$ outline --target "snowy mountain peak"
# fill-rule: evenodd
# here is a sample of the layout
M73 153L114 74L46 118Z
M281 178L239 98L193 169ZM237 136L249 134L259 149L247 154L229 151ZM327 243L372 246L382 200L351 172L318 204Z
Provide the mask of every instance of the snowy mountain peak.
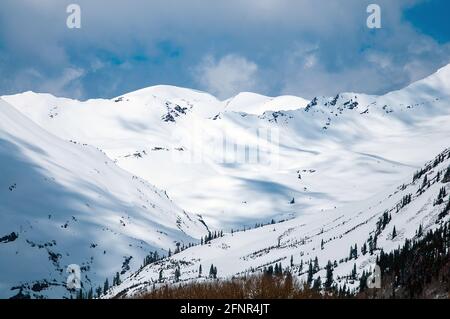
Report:
M307 100L299 97L291 96L285 95L287 96L270 97L248 92L242 92L234 97L224 101L226 111L242 112L259 115L269 111L284 111L302 109L308 104Z
M205 92L197 90L168 85L157 85L149 87L140 89L136 91L130 92L118 97L117 97L112 100L122 97L128 97L126 98L134 97L138 98L155 97L166 99L178 99L201 100L208 100L213 101L217 100L215 97Z
M438 85L440 81L426 81L428 86L417 86L416 90L406 89L381 96L345 93L330 97L316 97L308 104L302 99L288 96L271 98L251 93L243 93L228 101L220 101L206 93L169 86L155 86L127 94L112 100L90 100L82 102L38 94L21 94L3 97L6 101L49 132L65 140L72 140L98 147L119 166L167 191L176 203L189 211L202 214L209 224L222 228L241 227L244 219L247 226L257 222L283 219L344 205L369 196L378 190L391 185L427 160L427 154L437 152L447 146L446 141L450 135L450 115L448 90L430 89L430 85ZM444 80L449 68L444 68L436 78ZM295 205L289 203L295 197Z
M440 69L435 73L417 82L412 84L409 88L411 90L415 90L426 91L423 93L436 94L444 94L449 97L450 93L450 64L445 66ZM428 90L430 92L425 92Z
M429 104L444 98L450 98L450 63L434 73L399 90L388 93L382 96L370 95L358 93L346 92L330 97L323 96L314 98L306 107L307 112L313 108L319 109L322 107L341 110L350 106L350 110L354 108L359 104L367 110L372 107L379 108L388 108L392 110L396 108L407 107L411 108L414 106Z

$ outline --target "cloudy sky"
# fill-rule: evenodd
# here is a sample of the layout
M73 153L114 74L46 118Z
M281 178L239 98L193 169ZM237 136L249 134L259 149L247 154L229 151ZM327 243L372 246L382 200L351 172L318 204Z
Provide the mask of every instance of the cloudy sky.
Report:
M241 91L252 91L267 95L293 94L309 98L319 95L333 95L340 92L349 91L377 94L400 88L435 71L450 62L450 23L447 15L450 10L450 2L444 0L206 0L0 0L0 95L30 90L81 99L100 97L109 98L144 87L159 84L168 84L205 90L221 98L227 98ZM382 9L382 29L367 29L367 5L377 3ZM69 29L66 25L67 16L66 9L71 2L81 6L81 29Z

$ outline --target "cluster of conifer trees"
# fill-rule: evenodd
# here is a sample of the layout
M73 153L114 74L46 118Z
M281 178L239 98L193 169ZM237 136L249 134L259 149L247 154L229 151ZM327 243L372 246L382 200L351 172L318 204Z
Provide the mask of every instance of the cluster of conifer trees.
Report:
M218 231L210 232L209 230L208 234L201 238L201 245L206 244L208 244L211 240L216 239L222 237L223 237L223 231Z
M403 246L389 253L381 251L377 259L377 264L381 268L382 287L382 291L377 292L385 297L398 298L416 298L427 297L423 292L428 288L434 288L434 291L441 291L444 295L450 293L450 230L449 223L447 222L434 231L430 231L424 235L420 228L417 234L417 238L413 240L406 240ZM367 288L366 284L367 274L361 278L360 285L360 291L363 292Z

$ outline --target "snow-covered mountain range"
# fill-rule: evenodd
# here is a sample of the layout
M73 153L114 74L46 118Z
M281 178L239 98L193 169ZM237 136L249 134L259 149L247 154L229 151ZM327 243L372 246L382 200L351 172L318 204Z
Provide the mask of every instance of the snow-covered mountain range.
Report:
M224 230L226 235L206 246L194 246L173 257L145 267L112 291L111 295L135 286L130 292L145 288L144 282L152 281L162 268L169 280L174 266L184 260L181 279L195 278L199 263L205 268L214 263L224 277L246 272L294 256L295 266L317 256L322 267L327 260L339 262L353 245L366 242L380 214L389 211L399 233L395 240L388 239L388 228L380 234L378 243L387 249L398 245L398 241L411 237L419 226L433 228L439 208L428 204L438 194L438 181L417 196L418 181L411 183L411 175L450 144L450 64L434 74L403 89L380 96L346 93L331 97L317 97L309 102L299 97L287 96L272 98L245 92L223 102L204 92L168 86L150 87L109 100L101 99L79 101L31 92L2 97L0 108L0 130L2 174L0 191L1 237L5 235L5 243L0 243L0 269L0 297L9 297L21 289L9 290L13 285L33 293L32 283L55 280L59 285L65 277L64 266L73 263L86 265L85 279L92 281L94 287L124 266L124 276L138 269L144 256L154 250L174 249L177 242L186 244L196 241L209 230ZM356 262L359 271L368 266L374 257L365 255L352 262L339 263L339 274L347 274ZM256 223L269 223L272 219L289 221L230 235L229 230L252 227ZM414 194L412 202L397 213L391 212L406 193ZM442 161L429 177L448 166L448 161ZM59 290L45 288L35 294L49 291L63 295L64 287ZM18 270L17 262L24 266Z

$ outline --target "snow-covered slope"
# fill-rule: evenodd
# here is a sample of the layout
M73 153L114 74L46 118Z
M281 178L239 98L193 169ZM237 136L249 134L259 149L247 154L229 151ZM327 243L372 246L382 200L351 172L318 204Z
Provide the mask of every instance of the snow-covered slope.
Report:
M420 222L426 228L433 227L439 208L431 203L439 190L439 183L434 183L422 193L417 193L420 182L410 183L410 176L435 154L448 147L450 138L450 64L436 73L401 90L381 96L345 93L332 97L317 97L305 106L301 98L289 97L270 98L245 92L224 102L204 92L168 86L150 87L109 100L95 99L84 102L29 92L3 97L10 105L0 101L0 156L2 167L0 185L0 211L2 218L0 229L0 297L13 295L20 291L60 297L64 294L65 267L73 263L82 265L84 280L95 286L118 271L136 270L150 251L173 248L176 242L187 243L199 238L207 229L196 214L204 216L207 224L226 230L252 226L256 223L292 219L283 223L225 236L210 245L189 249L171 259L150 266L120 287L142 286L163 268L169 277L177 260L185 257L182 279L193 278L200 262L206 270L212 262L225 277L280 260L285 264L287 256L294 255L294 262L307 261L317 256L322 267L328 259L340 261L355 242L360 247L366 241L378 219L387 209L392 215L392 222L379 235L379 244L386 249L397 246L402 239L413 236ZM393 213L392 208L409 193L413 195L412 203ZM355 263L343 260L336 269L336 275L345 275ZM358 271L364 270L374 257L362 256L357 259ZM393 240L388 238L389 227L395 224L399 235ZM440 163L438 168L428 171L430 179L449 162ZM166 190L177 206L162 192L147 182ZM407 186L397 189L399 181ZM322 238L325 248L320 249ZM192 214L185 213L178 205Z
M202 214L210 225L225 229L248 226L261 221L279 220L339 207L362 200L396 183L421 165L432 155L448 146L450 138L450 65L430 76L404 89L381 96L347 93L332 97L317 97L305 107L293 109L292 97L270 98L249 93L243 93L230 100L221 102L209 94L191 90L165 86L151 87L110 100L91 100L82 102L29 92L4 98L47 130L66 140L74 140L99 147L121 167L167 191L176 203L192 212Z
M229 99L224 102L226 111L244 112L250 114L260 115L265 112L270 111L284 111L300 109L306 107L309 101L299 97L293 96L281 96L273 98L249 92L243 92L230 99Z
M260 273L267 267L280 263L284 269L289 268L302 282L307 280L308 264L318 258L319 269L313 278L325 278L325 267L329 260L333 265L334 278L337 284L344 285L353 289L358 287L360 274L373 270L380 251L389 252L404 244L405 240L419 237L449 220L450 212L442 214L450 200L450 175L444 179L446 173L450 168L450 149L447 149L426 165L396 187L390 188L371 198L339 209L327 211L321 214L312 214L304 215L289 221L240 232L229 233L204 245L195 246L171 257L149 265L128 278L120 285L112 288L106 297L118 296L123 297L136 295L163 284L175 282L175 269L179 266L181 273L180 280L183 282L207 280L209 267L214 264L218 271L218 277L223 278ZM439 197L443 187L447 195ZM350 251L356 247L356 254L350 256ZM204 274L199 277L200 264ZM356 266L356 276L350 275ZM164 277L160 281L160 272Z
M182 210L167 197L166 193L120 168L103 153L95 147L62 140L44 130L0 98L0 298L10 297L20 293L36 297L40 296L61 297L69 295L65 287L67 275L66 270L69 264L78 264L81 268L85 291L103 284L104 280L117 272L123 275L138 268L142 263L143 258L151 251L157 251L161 254L170 249L174 249L176 242L184 244L195 242L207 231L201 219Z

